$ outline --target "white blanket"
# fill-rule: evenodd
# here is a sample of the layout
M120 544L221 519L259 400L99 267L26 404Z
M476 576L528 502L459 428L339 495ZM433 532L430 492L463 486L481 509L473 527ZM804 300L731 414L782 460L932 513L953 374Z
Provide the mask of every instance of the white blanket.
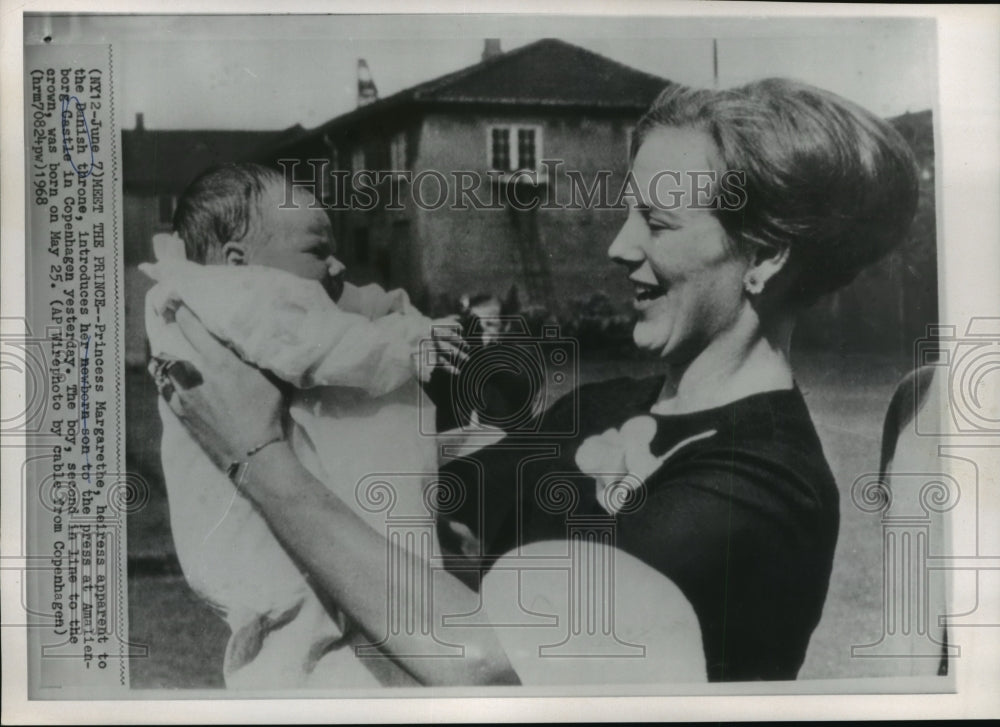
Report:
M274 269L251 266L204 266L185 261L165 261L142 268L159 282L147 295L146 324L152 355L192 360L195 356L171 316L182 300L210 331L245 359L296 386L290 407L290 443L305 466L380 532L385 532L387 512L360 505L356 488L377 474L392 484L396 500L391 514L425 514L423 488L437 473L435 439L420 435L420 407L430 406L415 377L419 341L430 334L430 321L412 309L404 292L387 293L377 286L348 287L338 306L331 301L320 285ZM322 603L251 504L210 461L161 398L158 409L164 426L161 447L173 535L180 564L190 587L221 613L233 631L223 664L227 686L247 688L372 686L397 680L392 673L355 658L351 646L365 643L333 604Z

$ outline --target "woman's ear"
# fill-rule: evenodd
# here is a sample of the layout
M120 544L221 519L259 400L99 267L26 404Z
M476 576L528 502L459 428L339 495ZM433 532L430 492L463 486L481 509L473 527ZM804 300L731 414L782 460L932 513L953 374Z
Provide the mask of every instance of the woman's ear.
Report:
M227 265L247 265L247 253L246 246L241 242L231 241L224 244L222 249L224 260Z
M788 246L780 247L771 247L757 246L751 259L750 264L744 276L744 288L749 295L761 295L769 281L781 271L788 262L789 250Z

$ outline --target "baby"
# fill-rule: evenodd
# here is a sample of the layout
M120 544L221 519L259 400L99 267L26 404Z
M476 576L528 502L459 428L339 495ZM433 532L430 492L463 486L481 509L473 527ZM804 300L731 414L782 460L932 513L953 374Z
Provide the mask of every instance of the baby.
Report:
M214 168L192 183L179 201L174 220L176 236L160 236L153 242L158 261L140 268L159 283L147 294L146 327L153 356L188 360L193 353L172 319L177 306L186 304L210 331L243 358L291 385L287 436L303 464L380 532L384 530L386 513L364 501L366 482L389 480L395 492L392 515L427 515L423 491L437 469L435 439L420 435L420 407L429 405L416 378L418 343L431 334L432 322L414 310L403 290L388 293L374 284L359 288L343 282L344 267L334 256L331 223L311 194L295 188L292 209L281 209L286 187L279 173L257 165L241 164ZM158 403L164 431L161 447L174 540L180 564L191 587L222 614L232 630L223 665L227 687L247 688L372 686L410 681L408 676L386 660L356 658L352 647L366 643L334 604L322 603L249 502L208 459L162 399Z

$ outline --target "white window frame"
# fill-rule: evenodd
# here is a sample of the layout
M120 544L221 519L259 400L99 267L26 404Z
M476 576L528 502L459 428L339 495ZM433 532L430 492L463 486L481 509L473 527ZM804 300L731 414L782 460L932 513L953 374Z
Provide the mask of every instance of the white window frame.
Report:
M486 161L487 169L492 170L496 169L493 164L493 132L497 129L506 130L508 135L508 146L510 151L508 169L504 170L498 170L508 175L520 171L517 164L519 154L518 143L518 132L522 130L533 130L535 138L535 167L526 171L540 173L543 169L541 162L544 157L543 150L543 127L538 124L529 124L513 123L511 124L488 124L486 132Z

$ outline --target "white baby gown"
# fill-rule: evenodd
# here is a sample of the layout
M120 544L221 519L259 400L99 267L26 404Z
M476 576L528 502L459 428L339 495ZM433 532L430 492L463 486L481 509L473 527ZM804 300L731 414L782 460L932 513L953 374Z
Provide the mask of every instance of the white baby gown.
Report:
M152 356L196 360L193 352L171 315L182 300L209 330L242 357L292 385L289 441L303 465L379 532L386 532L386 512L361 501L364 485L378 475L396 490L392 515L428 515L423 499L425 486L437 475L436 440L420 433L420 407L430 406L416 378L418 343L431 332L430 320L413 310L403 290L387 293L378 286L349 287L336 305L318 282L305 280L278 270L255 266L205 266L182 260L163 260L142 270L159 282L146 296L146 325ZM367 642L331 603L324 605L251 504L203 452L161 397L158 404L163 427L161 450L173 536L180 564L190 587L223 615L232 630L223 665L228 688L360 687L412 682L399 668L384 661L356 658L353 647Z

